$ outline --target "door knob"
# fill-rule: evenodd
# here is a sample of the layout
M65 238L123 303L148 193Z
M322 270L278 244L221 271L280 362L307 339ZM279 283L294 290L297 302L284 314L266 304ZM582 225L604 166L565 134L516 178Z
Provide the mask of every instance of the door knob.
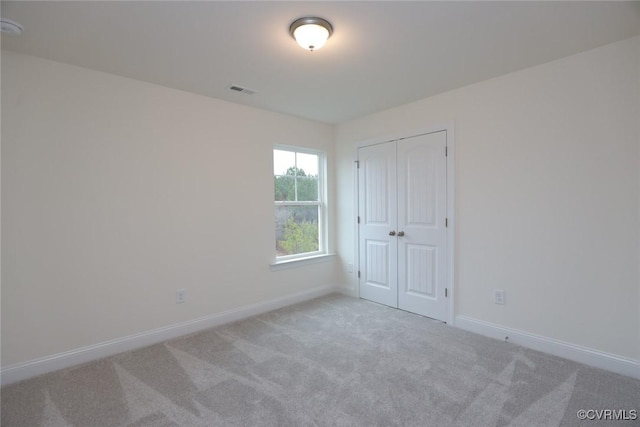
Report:
M404 231L400 231L396 234L400 237L401 237L405 235Z
M389 234L388 232L389 236L395 236L396 234L396 232L392 230L391 232L390 230Z

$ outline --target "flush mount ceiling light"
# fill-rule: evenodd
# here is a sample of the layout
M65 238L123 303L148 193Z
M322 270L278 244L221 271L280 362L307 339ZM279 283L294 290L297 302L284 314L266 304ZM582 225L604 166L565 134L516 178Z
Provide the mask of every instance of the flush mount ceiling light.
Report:
M333 31L332 25L327 20L316 17L305 17L295 20L290 26L289 31L291 35L297 42L300 46L307 50L312 51L319 49L325 44L328 38L332 35Z

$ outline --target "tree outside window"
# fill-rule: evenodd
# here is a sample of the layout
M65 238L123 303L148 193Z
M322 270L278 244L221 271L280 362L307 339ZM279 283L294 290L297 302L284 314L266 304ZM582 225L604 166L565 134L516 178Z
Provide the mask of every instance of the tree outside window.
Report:
M324 247L322 239L323 210L322 197L322 172L324 157L322 153L300 149L276 148L274 152L274 190L275 212L275 241L276 257L282 260L312 255L316 253L322 253Z

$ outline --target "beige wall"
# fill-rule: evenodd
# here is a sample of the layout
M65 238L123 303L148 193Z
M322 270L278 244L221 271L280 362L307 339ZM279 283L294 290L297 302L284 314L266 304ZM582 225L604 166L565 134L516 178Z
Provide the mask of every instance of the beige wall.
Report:
M6 366L161 327L325 285L335 285L333 262L274 272L268 268L274 254L272 156L273 144L297 145L325 150L332 165L334 127L36 58L3 51L2 66L2 365ZM188 303L175 304L175 289L187 288Z
M376 137L454 122L456 154L456 314L635 359L640 359L640 335L639 212L640 86L639 37L497 78L339 125L336 137L338 217L337 245L343 264L356 263L354 247L352 166L357 142ZM506 306L493 305L491 292L495 287L506 290ZM357 283L354 276L344 273L344 281L354 290Z
M2 366L18 363L338 282L355 290L355 276L346 272L346 264L355 264L352 161L358 141L454 122L456 150L456 314L640 360L640 120L640 38L635 38L467 87L333 127L36 58L2 52ZM330 187L337 196L328 200L337 218L335 232L341 275L332 262L273 272L269 268L273 253L273 235L271 150L274 144L301 145L328 151ZM494 288L506 289L506 306L493 305L490 294ZM175 289L188 289L188 303L175 305Z
M637 129L638 151L638 164L640 167L640 107L639 107L637 111L637 122L638 124ZM640 41L636 45L636 53L637 69L640 70ZM637 274L640 279L640 237L639 235L638 244L638 257L637 264L639 273ZM639 312L637 321L638 325L637 336L637 342L640 342L640 314ZM640 230L640 198L639 196L638 205L638 229ZM637 193L640 194L640 172L638 175L638 184ZM640 290L638 293L638 310L640 313ZM640 71L637 74L637 82L639 88L640 86ZM640 104L640 89L637 94L637 101L640 106ZM637 233L640 235L640 231Z

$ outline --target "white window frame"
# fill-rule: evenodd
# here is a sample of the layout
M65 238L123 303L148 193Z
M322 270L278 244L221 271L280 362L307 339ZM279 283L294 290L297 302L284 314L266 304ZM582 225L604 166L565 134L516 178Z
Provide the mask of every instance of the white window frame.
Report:
M281 256L275 254L273 265L284 264L288 264L293 261L306 260L327 255L327 205L326 178L327 174L326 153L322 151L302 147L285 145L274 145L272 152L272 165L273 163L273 150L287 151L296 153L309 154L318 156L318 201L276 201L272 194L274 201L274 213L277 206L318 206L318 238L319 250L317 251ZM274 244L275 242L275 228L274 230Z

